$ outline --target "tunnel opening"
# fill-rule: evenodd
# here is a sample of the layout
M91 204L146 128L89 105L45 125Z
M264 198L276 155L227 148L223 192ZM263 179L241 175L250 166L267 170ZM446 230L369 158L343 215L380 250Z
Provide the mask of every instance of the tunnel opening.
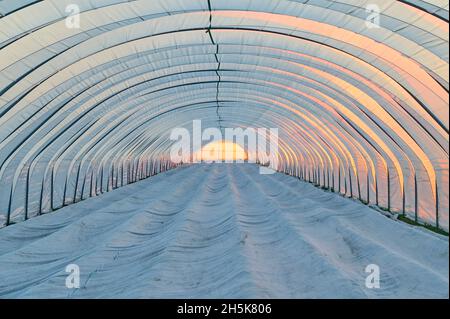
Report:
M246 150L240 145L231 141L224 140L222 141L214 141L207 144L201 148L201 150L194 154L194 158L197 162L204 163L242 163L248 161L248 154Z

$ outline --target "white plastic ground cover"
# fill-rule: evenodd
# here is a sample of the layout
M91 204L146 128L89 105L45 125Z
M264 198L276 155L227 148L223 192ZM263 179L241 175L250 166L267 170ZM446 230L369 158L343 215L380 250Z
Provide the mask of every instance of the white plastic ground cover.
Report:
M30 218L110 189L120 176L124 186L129 182L128 174L120 171L129 166L142 175L148 163L168 161L169 133L173 127L191 128L192 120L199 119L216 126L223 122L229 126L278 127L280 132L279 171L302 177L312 176L316 183L352 197L448 230L448 168L448 1L415 1L357 0L348 1L228 0L144 0L130 1L118 0L80 1L64 0L22 1L4 0L0 5L0 182L0 227ZM80 28L66 28L66 7L74 3L80 8ZM368 6L379 8L379 28L368 27Z
M260 175L258 166L247 164L198 164L173 170L62 209L0 230L0 298L277 298L449 298L449 238L389 218L359 202L346 199L284 174ZM78 265L80 272L80 289L70 289L65 286L69 274L65 269L68 264ZM380 287L371 289L366 286L367 265L377 265L380 271Z

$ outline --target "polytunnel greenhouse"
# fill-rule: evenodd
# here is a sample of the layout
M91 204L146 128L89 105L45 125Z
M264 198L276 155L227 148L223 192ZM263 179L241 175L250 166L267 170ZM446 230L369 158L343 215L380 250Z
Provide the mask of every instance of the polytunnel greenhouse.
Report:
M4 0L0 2L0 298L449 298L449 2L445 0L88 0Z

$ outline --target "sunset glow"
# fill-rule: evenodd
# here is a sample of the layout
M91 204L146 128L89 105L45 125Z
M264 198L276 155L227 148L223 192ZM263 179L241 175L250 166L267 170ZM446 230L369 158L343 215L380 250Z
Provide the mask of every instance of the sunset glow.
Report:
M244 161L248 159L246 151L239 145L235 143L227 141L215 141L217 142L212 142L204 146L201 151L196 154L196 159L206 162L227 162Z

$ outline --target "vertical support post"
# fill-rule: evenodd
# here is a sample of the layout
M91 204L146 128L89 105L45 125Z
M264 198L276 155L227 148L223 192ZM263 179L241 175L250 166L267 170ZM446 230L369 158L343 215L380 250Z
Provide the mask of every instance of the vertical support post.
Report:
M379 200L378 185L377 177L376 172L374 178L375 183L375 187L376 205L379 206Z
M339 163L338 172L338 192L340 195L341 191L341 167Z
M436 196L436 228L439 228L439 195L438 186L437 177L435 182Z
M12 206L12 201L13 187L11 183L9 198L8 208L6 221L6 225L7 227L10 223L10 219Z
M134 182L138 181L139 167L139 158L136 164L136 165L133 164L134 167L135 165L135 167L134 172L134 179L133 177Z
M347 178L348 177L344 176L344 196L348 195L347 194Z
M361 193L360 184L359 175L359 171L357 171L356 178L357 182L358 198L361 202L362 200Z
M141 179L145 179L146 177L146 166L145 159L141 159Z
M52 166L51 175L50 186L50 208L52 212L54 209L53 201L54 195L54 166Z
M321 169L322 173L322 177L323 187L326 188L326 177L325 170L325 166Z
M67 187L68 179L67 174L65 178L64 189L63 191L62 206L60 207L64 207L65 205L65 200L67 191Z
M38 215L41 215L42 213L43 200L43 196L44 182L45 177L44 175L41 183L41 188L39 204L39 208Z
M84 194L86 181L87 171L84 175L82 187L81 189L80 200L83 200L84 198Z
M414 179L415 197L415 222L418 222L418 193L417 176L415 172Z
M335 189L335 172L333 168L332 173L332 186L333 192L337 191Z
M24 220L27 220L28 218L29 200L29 191L30 175L30 171L31 165L29 165L27 171L26 186L25 193L24 212Z
M100 194L104 193L103 192L103 164L101 165L100 178ZM96 192L97 194L97 189Z
M106 188L106 192L109 192L111 190L112 186L113 178L112 180L111 174L112 170L108 170L108 174L106 182L107 183ZM111 185L111 187L109 186ZM110 183L111 181L111 184Z
M406 214L406 200L405 187L405 183L403 183L402 194L402 215L405 216Z
M387 208L389 212L391 209L391 198L390 179L390 172L388 167L387 170L387 201L388 199Z
M349 175L349 181L350 193L350 197L353 198L353 188L351 174L351 170L349 165L348 171Z
M140 169L140 160L138 159L136 164L136 168L134 172L134 180L135 182L139 181Z
M124 165L122 160L121 167L121 187L124 186Z
M110 189L114 189L114 162L112 162L111 171L111 184Z
M370 205L370 182L369 171L368 169L366 178L367 198L367 204Z
M90 197L93 197L93 176L94 168L92 167L91 171L90 186Z
M76 201L77 194L78 188L79 177L80 173L81 165L81 161L80 161L77 171L76 179L75 183L73 199L73 203L77 202ZM81 198L82 200L82 196L81 194Z
M119 172L119 167L115 167L116 174L115 183L114 185L116 186L113 188L118 188Z
M317 170L318 178L318 182L319 186L322 186L322 181L321 175L322 175L323 178L324 175L320 173L322 172L321 171L323 172L323 168L322 170L320 166L318 166ZM323 181L323 184L325 184L325 181Z
M113 171L113 176L115 171L116 178L115 176L115 179L113 179L113 185L112 183L113 189L114 189L118 187L119 172L118 167L113 166L114 170Z
M128 159L127 172L127 184L130 184L131 180L130 175L131 177L131 164L129 160Z
M330 171L328 167L327 168L327 185L329 190L330 188Z

